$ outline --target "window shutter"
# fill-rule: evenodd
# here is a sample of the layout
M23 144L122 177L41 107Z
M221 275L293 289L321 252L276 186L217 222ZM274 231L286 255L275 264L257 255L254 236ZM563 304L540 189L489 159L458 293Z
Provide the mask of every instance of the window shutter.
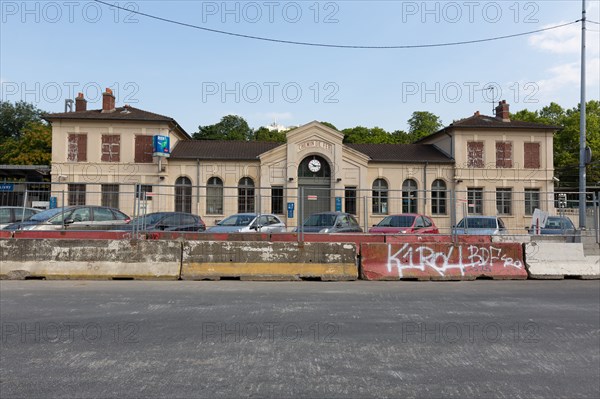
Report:
M541 167L540 162L540 143L524 143L524 157L525 155L524 164L525 168L537 169Z
M512 168L512 142L496 142L496 167L501 168Z
M87 134L69 134L68 139L67 160L73 162L87 162Z
M152 163L153 159L152 160L153 149L152 140L152 136L145 136L139 135L135 137L135 163Z
M483 152L484 148L484 142L467 142L467 153L468 159L467 163L468 167L480 168L484 168Z
M101 160L104 162L120 162L120 135L102 135L102 156Z

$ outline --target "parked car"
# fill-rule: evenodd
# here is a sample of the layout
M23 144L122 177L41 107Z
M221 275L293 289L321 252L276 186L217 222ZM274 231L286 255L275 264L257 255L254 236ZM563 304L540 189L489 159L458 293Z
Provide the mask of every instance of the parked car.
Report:
M572 221L568 217L562 216L548 216L544 227L540 229L539 234L546 235L574 235L576 230L576 229ZM529 234L537 234L534 226L530 226L528 229Z
M71 206L49 209L35 214L25 221L9 225L4 229L11 230L58 230L67 228L71 230L109 229L115 225L125 224L131 220L129 216L118 210L113 208L98 206Z
M304 220L302 227L303 232L330 233L338 233L363 232L363 231L355 217L349 213L335 212L324 212L313 214ZM298 226L294 231L301 231Z
M8 225L26 220L35 214L41 212L41 210L33 208L10 206L2 206L0 209L0 230L8 226Z
M402 234L439 234L439 231L432 219L427 216L419 214L410 214L391 215L387 216L377 224L372 227L369 231L371 233Z
M117 230L131 230L135 228L140 230L149 231L193 231L191 232L206 231L206 226L200 216L182 212L155 212L132 219L129 223L116 227Z
M286 232L286 226L277 215L269 214L243 213L239 213L230 216L223 220L217 223L217 225L209 228L205 231L212 233L250 232Z
M460 235L490 235L507 234L508 232L503 221L500 217L492 216L466 216L457 225L453 227L453 233Z

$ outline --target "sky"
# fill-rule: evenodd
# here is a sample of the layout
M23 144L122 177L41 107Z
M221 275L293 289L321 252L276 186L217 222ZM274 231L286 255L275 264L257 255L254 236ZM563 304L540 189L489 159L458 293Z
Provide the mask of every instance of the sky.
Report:
M300 125L316 120L333 123L339 130L355 126L380 127L390 131L408 129L407 122L414 111L429 111L439 116L444 126L479 111L490 116L499 99L508 101L512 113L522 109L537 110L554 101L567 109L578 105L580 98L581 22L531 35L468 44L414 48L342 48L274 42L216 32L221 32L287 41L330 45L391 47L456 43L518 34L569 23L581 19L582 2L578 0L532 1L135 1L106 1L123 9L92 1L0 1L0 98L4 101L27 101L48 112L64 112L64 102L83 91L90 109L101 108L101 92L108 87L115 93L117 106L129 105L174 118L191 135L201 125L215 124L226 114L242 115L253 129L276 122L285 126ZM587 0L587 50L587 101L600 97L600 1Z

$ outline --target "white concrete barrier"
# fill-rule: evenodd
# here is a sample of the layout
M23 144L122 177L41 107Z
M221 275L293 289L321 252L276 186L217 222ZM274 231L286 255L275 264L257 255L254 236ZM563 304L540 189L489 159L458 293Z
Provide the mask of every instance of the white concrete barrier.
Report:
M178 280L181 264L181 243L176 241L162 241L92 240L22 239L24 240L0 240L0 279L11 279L41 278L50 279L157 279Z
M582 243L533 242L525 243L525 262L530 278L537 279L562 279L566 277L574 277L584 279L596 279L600 278L600 257L594 256L585 256Z

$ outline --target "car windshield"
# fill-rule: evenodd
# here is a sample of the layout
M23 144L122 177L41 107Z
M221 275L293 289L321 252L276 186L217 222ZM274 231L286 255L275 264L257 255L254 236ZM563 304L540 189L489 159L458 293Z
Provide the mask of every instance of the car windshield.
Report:
M160 219L164 217L165 214L161 213L152 213L154 214L150 214L132 219L133 220L129 223L131 224L135 224L152 225L156 224Z
M315 214L308 217L304 222L304 226L309 227L324 227L333 226L335 223L336 215L332 214Z
M240 214L238 215L233 215L229 217L218 223L218 225L223 226L246 226L250 224L255 217L255 215L252 215Z
M459 223L458 227L465 228L488 229L497 229L496 219L492 218L467 218L469 219L464 219Z
M550 229L556 229L573 228L573 226L570 220L568 219L555 218L549 217L546 222L545 228Z
M406 216L408 215L399 216L387 216L376 226L381 227L411 227L415 219L415 216Z
M36 214L32 216L27 220L31 221L45 221L54 216L62 212L67 212L71 210L63 207L59 208L49 209Z

